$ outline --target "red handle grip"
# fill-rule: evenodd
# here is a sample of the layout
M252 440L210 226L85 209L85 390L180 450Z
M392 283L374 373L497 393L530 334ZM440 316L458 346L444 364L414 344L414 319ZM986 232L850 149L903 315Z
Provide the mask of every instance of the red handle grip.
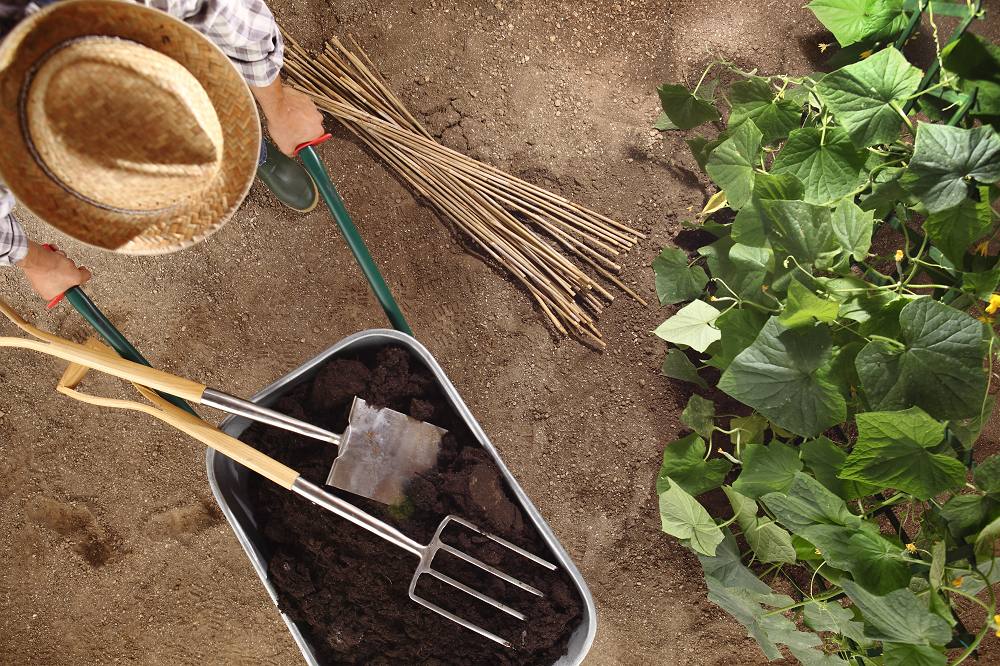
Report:
M314 146L324 142L333 136L331 135L333 134L327 133L314 140L306 142L301 144L296 147L294 152L297 154L299 151L308 146Z

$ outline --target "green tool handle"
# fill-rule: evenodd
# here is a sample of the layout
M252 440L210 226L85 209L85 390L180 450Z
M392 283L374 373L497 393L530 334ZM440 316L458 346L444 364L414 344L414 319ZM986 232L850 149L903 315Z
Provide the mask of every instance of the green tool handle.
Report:
M340 197L330 179L313 145L305 144L297 149L305 168L311 176L368 282L394 329L412 336L412 333L349 215Z
M153 367L111 323L79 287L75 286L65 291L65 298L91 325L122 358L149 367ZM197 417L197 413L181 398L157 391L159 395L178 407Z

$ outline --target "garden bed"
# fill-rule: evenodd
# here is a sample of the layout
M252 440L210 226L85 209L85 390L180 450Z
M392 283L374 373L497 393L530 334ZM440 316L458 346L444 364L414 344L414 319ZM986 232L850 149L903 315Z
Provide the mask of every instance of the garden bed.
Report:
M416 593L509 640L516 649L504 648L419 606L408 598L408 587L417 563L410 554L252 474L248 487L269 555L269 575L277 590L279 607L292 620L309 627L311 643L321 660L329 664L552 664L565 654L570 636L582 620L582 605L567 571L548 572L501 549L485 545L470 533L446 531L445 540L545 592L542 599L507 589L492 578L471 585L527 614L526 623L496 613L463 594L440 589L434 579L423 577ZM388 346L350 358L338 358L325 365L313 380L299 385L276 404L278 410L342 433L353 396L387 407L446 428L436 474L418 481L410 491L413 507L393 508L343 492L343 497L422 543L429 543L442 517L452 512L530 551L554 561L545 544L504 485L502 473L440 392L431 372L417 364L406 349ZM244 441L298 470L306 480L322 485L337 452L336 447L261 424L254 424L241 436ZM479 575L445 557L434 565L466 583Z

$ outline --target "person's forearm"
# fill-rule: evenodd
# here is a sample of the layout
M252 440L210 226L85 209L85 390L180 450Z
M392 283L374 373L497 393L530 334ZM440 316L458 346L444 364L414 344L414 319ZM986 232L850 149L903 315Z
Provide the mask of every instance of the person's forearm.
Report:
M279 77L269 85L260 87L251 85L249 87L260 106L267 121L267 126L272 139L281 151L290 156L294 155L296 146L323 136L322 116L308 96L296 90L283 87Z
M264 87L260 87L252 85L248 85L251 91L261 108L266 118L270 119L278 116L280 111L285 105L285 90L279 77L275 79L272 83Z

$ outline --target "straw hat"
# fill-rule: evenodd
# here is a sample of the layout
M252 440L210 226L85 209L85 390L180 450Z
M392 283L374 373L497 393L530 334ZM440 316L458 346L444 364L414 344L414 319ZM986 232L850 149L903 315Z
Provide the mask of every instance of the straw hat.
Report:
M23 205L44 221L79 240L109 250L133 254L156 254L176 251L200 241L221 227L239 206L253 181L259 155L260 125L254 100L240 73L219 48L186 24L160 11L120 0L62 0L24 19L0 44L0 177Z

